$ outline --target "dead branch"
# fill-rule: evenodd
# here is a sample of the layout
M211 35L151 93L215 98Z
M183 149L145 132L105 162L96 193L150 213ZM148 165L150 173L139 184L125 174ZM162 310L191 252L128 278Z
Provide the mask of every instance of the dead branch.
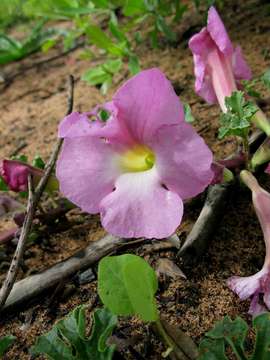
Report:
M34 217L37 206L45 188L52 172L61 147L63 141L62 139L58 139L54 149L44 171L44 175L43 175L34 192L31 176L29 176L28 188L29 194L27 209L26 215L24 221L18 242L16 250L14 255L8 272L1 289L0 294L0 309L3 307L11 291L15 281L23 255L26 241L31 230ZM71 113L73 107L74 83L74 79L71 75L69 79L70 86L70 90L68 100L68 107L67 114Z
M209 187L204 205L197 220L196 221L192 229L178 253L178 256L183 257L185 261L189 261L193 258L196 258L203 254L207 247L208 243L216 228L216 225L220 220L224 212L231 188L233 184L227 183L225 184L220 184Z
M208 190L206 200L198 218L195 223L191 231L187 237L183 245L178 252L177 256L182 258L185 262L189 262L196 259L196 258L204 253L213 234L224 212L233 184L217 184L219 185L210 186ZM249 143L251 152L254 153L256 150L265 139L265 135L261 130L257 130L250 136ZM233 155L237 157L237 154Z
M16 78L20 76L25 75L25 73L35 68L37 68L64 57L70 53L75 51L79 48L84 46L85 45L85 41L81 41L73 47L59 54L57 54L53 56L31 64L27 66L21 67L18 71L13 74L9 75L10 76L3 74L2 73L4 81L2 91L5 91L13 82Z
M28 302L33 298L38 296L57 285L62 281L69 278L74 275L79 271L86 269L96 264L102 257L115 252L121 248L134 245L134 241L130 241L110 235L107 235L100 240L92 243L84 249L76 253L71 257L55 265L41 273L30 276L15 283L5 304L2 308L1 311L17 307ZM136 244L139 244L145 241L145 239L139 239Z

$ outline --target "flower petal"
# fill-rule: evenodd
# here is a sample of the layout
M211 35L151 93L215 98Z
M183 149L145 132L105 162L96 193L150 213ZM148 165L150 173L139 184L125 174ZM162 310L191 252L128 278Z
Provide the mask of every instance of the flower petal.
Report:
M264 276L268 271L265 267L262 270L251 276L246 277L234 276L228 279L227 282L228 287L234 292L238 295L241 300L245 300L251 297L257 294L255 293L261 292L261 280L262 280Z
M209 53L215 49L216 45L210 36L207 28L203 28L200 32L192 37L189 42L189 47L193 53L194 69L194 73L196 78L195 83L195 89L196 93L209 103L212 104L217 102L216 94L213 85L211 75L209 71L208 60Z
M233 51L233 47L225 27L218 13L215 8L211 6L208 12L207 26L207 30L209 31L211 37L218 47L221 52L225 55L232 55Z
M254 318L263 313L268 312L267 308L262 304L260 304L260 294L258 291L252 298L249 309L248 313Z
M120 176L115 183L115 191L104 198L101 203L101 216L102 224L107 231L118 236L128 238L138 237L155 238L164 238L173 234L179 224L180 224L183 212L183 204L178 195L164 188L160 182L155 168L144 172L132 173L127 173Z
M74 138L84 136L91 134L91 125L90 121L88 117L88 113L84 113L74 112L65 117L61 122L58 129L58 137L63 138Z
M151 138L156 130L164 124L175 124L184 121L184 115L183 108L171 84L160 70L154 68L149 70L142 71L128 81L118 90L113 99L113 101L118 110L118 118L123 128L126 128L136 142L145 143Z
M114 153L109 144L105 140L90 136L85 136L69 139L65 139L61 153L57 163L56 174L60 184L60 189L63 194L75 204L84 210L90 213L99 213L99 205L102 198L107 195L113 190L115 181L120 172L114 159Z
M207 102L210 104L213 104L217 102L217 99L215 91L213 85L212 80L208 72L206 64L201 56L197 55L193 55L194 63L194 71L196 79L195 82L195 89L196 93L200 96Z
M266 168L265 171L266 173L270 174L270 163L269 163Z
M210 183L214 175L211 169L211 165L213 161L213 157L212 153L204 141L188 123L183 123L178 125L164 126L157 131L155 135L155 140L152 142L151 147L155 154L156 158L156 165L159 177L165 186L172 191L177 193L183 200L194 196L202 192Z
M242 51L240 46L237 46L234 51L232 59L233 69L233 70L236 80L249 80L252 78L252 74L251 70L248 65L243 56Z
M30 173L33 177L34 184L37 183L44 173L41 169L33 167L23 162L15 160L3 160L0 164L0 174L3 178L9 189L15 192L27 191L28 187L28 176Z

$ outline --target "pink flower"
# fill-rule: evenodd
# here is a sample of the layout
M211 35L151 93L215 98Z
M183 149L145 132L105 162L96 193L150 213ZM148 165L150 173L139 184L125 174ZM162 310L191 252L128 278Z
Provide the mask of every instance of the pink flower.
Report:
M254 275L247 277L232 276L227 282L228 286L243 300L251 298L251 303L249 313L255 316L262 312L270 310L270 194L262 188L261 188L256 179L251 173L246 170L243 170L240 175L243 181L250 189L252 193L253 204L263 232L266 248L266 254L264 264L261 270Z
M60 189L66 197L85 211L93 214L100 213L102 225L110 233L127 238L134 237L163 238L172 234L180 223L183 212L183 200L201 193L211 181L213 174L211 170L212 153L202 139L184 119L183 108L170 83L158 69L150 69L140 73L128 81L119 89L110 102L90 113L73 113L62 120L59 129L59 136L64 138L63 148L57 163L56 174L60 183ZM98 112L102 107L110 113L107 122L102 121ZM89 116L96 117L94 121L89 121Z
M10 190L17 192L27 191L28 185L28 176L30 173L33 177L33 181L36 185L44 173L44 171L38 168L31 166L26 163L20 161L14 160L3 160L0 164L0 174L4 180ZM49 180L48 184L46 188L49 191L54 191L58 189L58 183L55 177L51 176Z
M223 112L227 111L225 103L225 97L231 96L233 91L237 91L237 82L242 79L251 80L251 71L244 59L240 47L234 49L224 25L215 8L212 6L209 10L208 15L207 26L203 28L200 32L192 37L189 42L189 46L193 54L194 64L194 70L196 78L195 87L195 91L209 103L219 103Z

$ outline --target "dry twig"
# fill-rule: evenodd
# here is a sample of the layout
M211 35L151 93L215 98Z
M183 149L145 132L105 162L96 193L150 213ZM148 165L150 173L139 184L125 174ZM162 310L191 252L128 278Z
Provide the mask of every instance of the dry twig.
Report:
M76 253L71 257L55 265L41 273L35 274L17 282L15 284L5 304L0 311L6 310L11 308L13 309L18 306L27 303L32 299L51 289L70 277L74 275L79 271L86 269L94 265L104 256L111 254L124 247L134 245L134 241L130 241L110 235L107 235L101 239L90 244L90 245ZM137 245L146 241L145 239L138 239L136 243Z
M23 255L26 241L31 230L32 224L36 209L51 174L55 165L63 140L62 139L58 139L54 149L48 162L45 168L44 174L34 191L31 177L29 176L28 186L29 196L28 200L27 211L20 235L15 253L11 262L10 267L1 289L0 294L0 309L3 307L11 291L15 281ZM70 76L69 81L70 88L68 102L68 106L67 115L72 112L73 106L74 80L73 76Z
M183 245L180 249L177 255L182 258L185 262L190 262L191 260L195 260L204 253L213 234L224 212L226 205L226 201L229 197L233 184L217 184L219 185L210 186L208 190L206 200L198 218L195 223L191 231L187 237ZM256 130L250 137L249 144L251 152L254 153L261 144L265 138L265 134L260 130Z

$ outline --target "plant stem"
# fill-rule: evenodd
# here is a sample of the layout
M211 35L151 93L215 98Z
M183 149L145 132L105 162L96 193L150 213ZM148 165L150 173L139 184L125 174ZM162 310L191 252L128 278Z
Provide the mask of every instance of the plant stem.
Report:
M166 356L170 354L174 349L174 344L170 337L169 337L164 329L160 320L159 318L155 323L156 327L156 328L158 332L161 337L162 340L167 347L168 345L168 348L166 352Z
M249 169L249 160L250 156L249 145L249 140L247 134L243 139L243 148L245 156L246 162L246 168Z

